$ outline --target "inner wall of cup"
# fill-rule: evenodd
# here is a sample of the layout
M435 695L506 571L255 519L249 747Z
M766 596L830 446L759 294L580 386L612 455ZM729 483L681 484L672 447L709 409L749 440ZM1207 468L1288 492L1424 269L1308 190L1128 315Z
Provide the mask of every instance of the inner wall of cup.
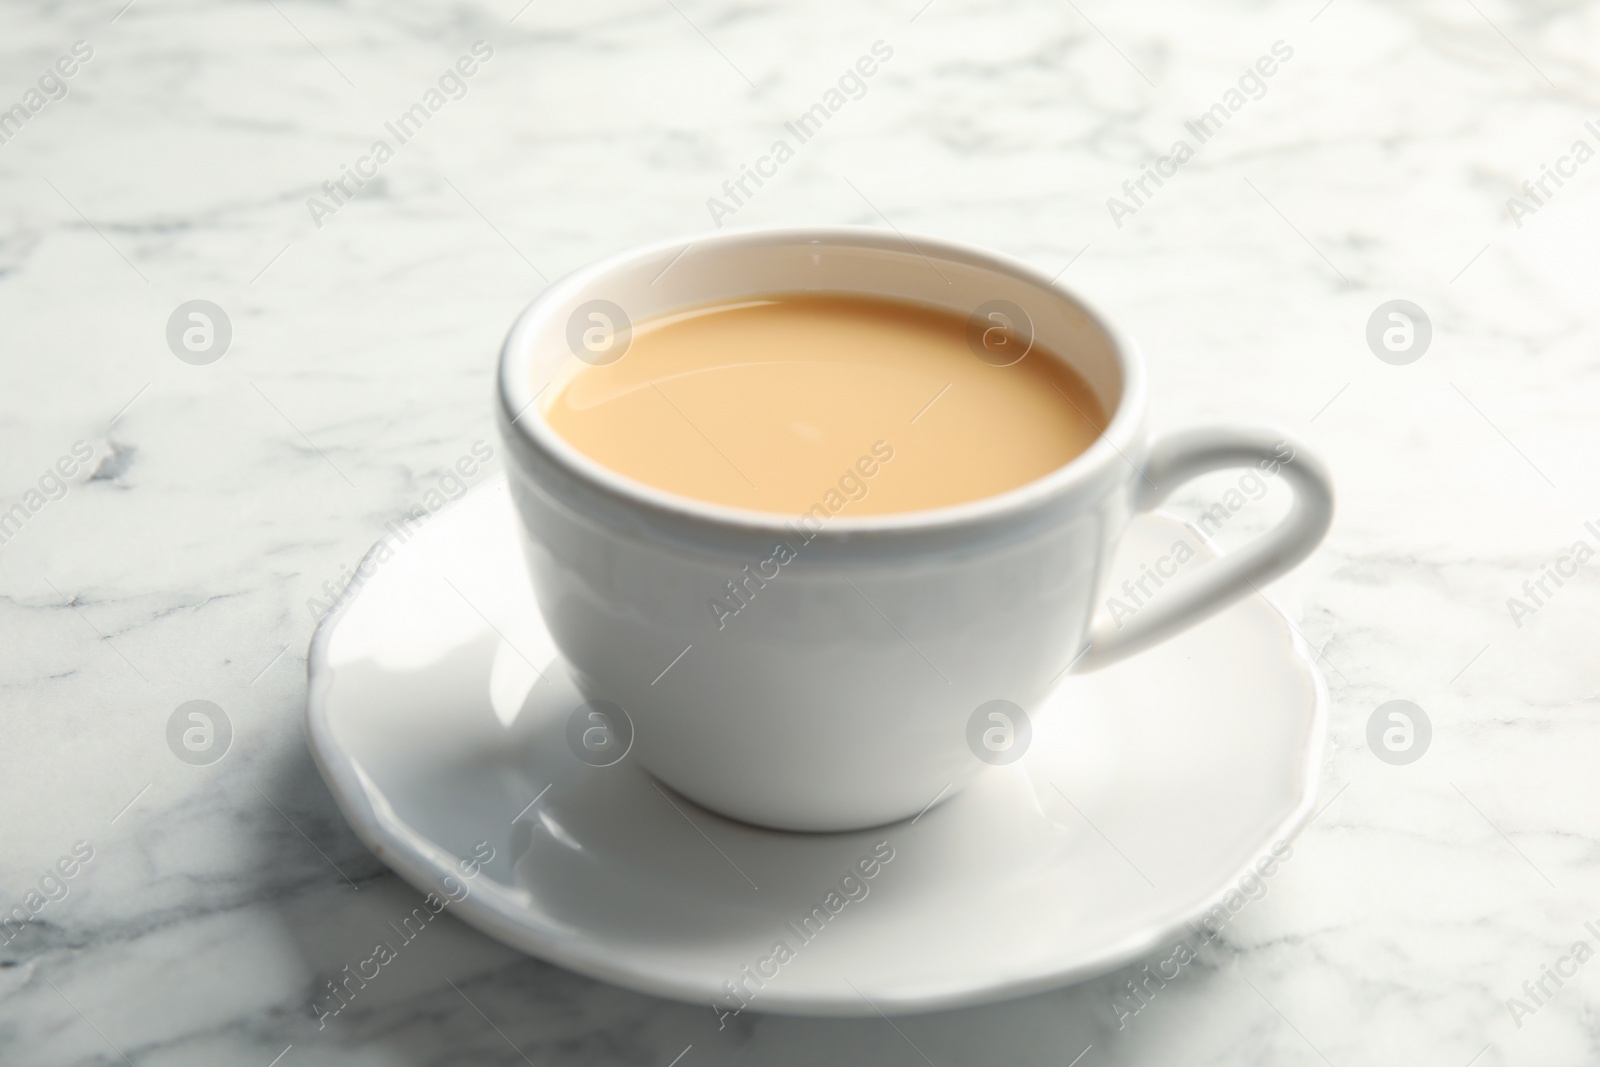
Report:
M526 386L531 394L574 360L567 333L569 320L586 304L599 299L615 304L634 326L663 314L709 304L785 292L848 292L943 308L968 318L1000 300L1023 310L1031 325L1034 346L1058 356L1083 377L1096 394L1109 419L1115 416L1122 399L1124 379L1115 344L1093 317L1066 294L996 268L953 257L923 243L920 252L896 237L894 247L875 238L781 238L753 235L747 239L715 240L629 260L557 293L555 304L544 308L535 336L528 338L531 355Z

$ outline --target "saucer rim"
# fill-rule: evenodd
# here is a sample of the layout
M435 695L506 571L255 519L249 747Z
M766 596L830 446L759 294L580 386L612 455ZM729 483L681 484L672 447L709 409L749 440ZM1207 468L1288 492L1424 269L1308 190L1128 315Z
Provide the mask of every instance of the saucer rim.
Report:
M312 758L344 818L361 841L381 861L419 892L433 893L441 876L455 876L454 855L394 816L399 829L390 831L373 805L355 759L334 738L327 705L335 671L329 659L329 644L346 607L361 594L361 570L387 547L392 554L404 546L390 534L373 543L316 627L307 654L307 691L304 727ZM985 979L937 991L905 994L873 989L873 997L774 994L749 1010L755 1014L844 1018L889 1014L919 1014L996 1003L1045 992L1105 974L1148 955L1176 933L1208 913L1255 865L1252 859L1197 896L1195 905L1170 909L1165 917L1149 921L1145 929L1068 966L997 980ZM598 981L684 1003L709 1003L716 1008L725 991L708 981L631 961L599 938L575 937L513 908L517 889L495 882L503 891L471 893L449 909L464 923L527 954ZM1288 638L1291 654L1312 680L1314 703L1300 763L1301 795L1290 813L1265 838L1268 844L1291 841L1313 818L1325 755L1330 698L1326 682L1304 637L1272 595L1256 590L1233 607L1259 600ZM470 490L428 519L429 524L478 493L486 494L507 481L504 473Z

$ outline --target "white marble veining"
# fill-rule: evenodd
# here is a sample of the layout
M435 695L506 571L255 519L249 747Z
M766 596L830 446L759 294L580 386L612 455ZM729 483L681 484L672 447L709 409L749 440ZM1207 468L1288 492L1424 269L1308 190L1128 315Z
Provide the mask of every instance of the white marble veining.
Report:
M0 905L24 904L64 857L93 850L0 953L0 1060L9 1063L422 1065L436 1063L731 1063L1140 1064L1587 1064L1597 1057L1592 962L1516 1019L1507 1002L1567 955L1600 910L1595 563L1581 566L1518 621L1506 606L1600 520L1594 409L1600 397L1600 161L1577 161L1576 140L1600 149L1600 10L1593 4L1323 1L1058 5L953 1L789 6L685 0L611 3L66 0L0 10L0 107L40 105L0 146L0 509L27 513L0 546ZM1341 511L1326 547L1280 587L1322 660L1335 700L1327 802L1266 894L1119 1031L1112 1001L1132 971L1006 1005L887 1021L744 1018L719 1033L712 1012L609 988L524 957L448 919L428 930L357 1003L320 1032L312 1006L326 977L369 954L372 932L418 900L347 830L310 762L300 725L311 600L482 440L491 442L490 363L512 315L552 277L623 246L712 226L707 202L880 40L894 56L729 222L857 222L947 235L1012 252L1084 289L1141 339L1151 365L1156 429L1209 420L1277 420L1318 445L1339 478ZM319 229L306 206L481 39L493 57ZM1106 206L1280 40L1294 55L1119 228ZM1431 349L1408 367L1380 362L1363 340L1370 312L1394 297L1418 302L1434 323ZM1433 746L1410 766L1384 764L1366 746L1368 716L1395 697L1416 701L1433 720ZM167 317L191 298L223 306L234 338L221 361L193 367L167 350ZM194 698L225 708L234 740L221 762L193 767L168 749L167 719ZM1516 219L1507 202L1548 165L1570 173ZM46 73L81 40L93 54L59 82ZM1267 505L1243 514L1224 540L1266 521Z

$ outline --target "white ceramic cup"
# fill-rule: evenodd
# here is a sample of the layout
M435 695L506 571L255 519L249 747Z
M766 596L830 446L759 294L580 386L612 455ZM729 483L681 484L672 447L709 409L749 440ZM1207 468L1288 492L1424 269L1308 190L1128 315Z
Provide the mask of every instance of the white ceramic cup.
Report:
M1135 345L1079 299L1020 261L952 242L861 227L735 231L658 244L597 262L551 285L515 322L502 351L497 407L532 580L546 624L586 694L624 709L635 733L630 757L675 791L723 815L765 826L810 832L862 828L916 815L937 798L949 798L987 766L967 738L977 709L997 699L1031 710L1066 669L1090 670L1169 637L1291 568L1315 549L1332 520L1332 487L1324 466L1286 432L1270 429L1192 429L1149 444L1144 429L1146 373ZM545 422L537 395L564 365L626 358L633 323L686 307L792 291L846 292L937 306L969 316L978 337L989 322L1005 325L1033 359L1059 354L1087 380L1112 418L1086 453L1040 479L996 496L931 510L860 517L823 511L808 521L688 499L617 474L570 446ZM1112 551L1130 515L1157 506L1186 479L1233 466L1281 474L1295 497L1287 517L1256 541L1197 568L1128 618L1091 620ZM880 439L889 445L915 432L907 412L885 412ZM713 602L744 604L733 617Z

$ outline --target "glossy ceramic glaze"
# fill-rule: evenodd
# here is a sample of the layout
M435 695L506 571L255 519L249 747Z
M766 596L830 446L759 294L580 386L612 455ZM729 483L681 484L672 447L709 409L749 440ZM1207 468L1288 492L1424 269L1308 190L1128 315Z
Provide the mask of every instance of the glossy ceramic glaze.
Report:
M1033 744L1021 762L990 769L968 754L977 780L957 796L907 821L858 833L790 835L723 819L660 787L632 754L609 766L590 766L568 744L569 723L586 700L562 663L526 583L516 518L503 481L472 492L373 567L321 626L312 650L307 732L319 767L353 828L374 851L419 889L462 898L448 910L497 938L578 971L636 989L731 1010L740 1004L724 983L743 981L749 1011L845 1014L926 1010L1003 998L1088 976L1153 950L1237 886L1249 866L1271 858L1311 814L1325 730L1325 689L1302 642L1267 599L1253 595L1132 662L1066 681L1032 712ZM1134 523L1111 573L1119 580L1187 534L1178 523L1154 516ZM833 892L846 901L809 942L795 931ZM844 880L864 859L893 852L869 879ZM781 965L772 958L779 941L793 954ZM475 856L494 856L469 879ZM743 969L768 975L757 989Z
M717 812L760 825L811 832L856 829L901 819L961 790L976 772L964 728L978 706L1000 698L1029 709L1071 665L1096 666L1160 640L1289 568L1317 545L1331 518L1331 486L1317 461L1282 431L1199 430L1148 446L1144 434L1145 374L1134 346L1081 301L1022 263L955 243L866 228L732 232L654 246L598 263L552 285L517 321L502 352L499 411L512 495L522 517L533 585L550 631L586 694L619 705L633 718L637 760L676 790ZM1040 347L1068 359L1113 415L1101 438L1082 456L1052 474L1004 494L937 510L857 518L846 513L804 531L794 517L734 509L675 496L607 470L567 444L543 421L537 396L545 383L584 354L574 341L598 300L617 325L716 300L802 289L873 294L975 315L1004 301ZM1095 594L1129 514L1156 505L1184 480L1211 469L1281 460L1284 447L1296 458L1282 468L1296 495L1285 524L1124 628L1099 626L1087 646ZM910 411L884 415L883 441L914 431ZM606 358L629 358L623 345ZM731 616L718 603L743 605Z

